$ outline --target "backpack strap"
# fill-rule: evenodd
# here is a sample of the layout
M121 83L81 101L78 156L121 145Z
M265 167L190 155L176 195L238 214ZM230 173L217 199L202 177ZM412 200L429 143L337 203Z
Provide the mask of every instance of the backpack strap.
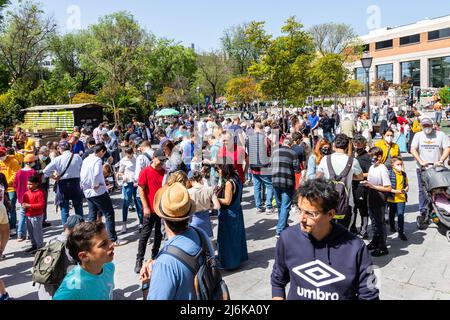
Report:
M347 177L351 170L353 166L353 157L349 157L349 159L345 168L341 174L339 176L340 179L339 180L340 182L343 178Z
M331 159L331 155L328 155L326 156L327 160L327 165L329 173L329 176L330 180L335 180L336 176L336 174L332 165Z

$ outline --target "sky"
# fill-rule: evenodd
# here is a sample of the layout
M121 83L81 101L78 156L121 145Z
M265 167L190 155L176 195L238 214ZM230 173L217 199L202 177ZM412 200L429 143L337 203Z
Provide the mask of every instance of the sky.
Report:
M293 15L308 28L316 24L328 22L346 23L352 26L357 34L365 35L372 29L379 27L404 25L428 18L433 18L450 14L450 2L446 0L336 0L221 0L88 0L40 0L46 13L54 17L62 33L82 29L97 22L99 17L118 11L129 11L146 30L153 32L156 36L170 38L189 46L193 43L197 51L207 51L220 48L220 40L224 30L234 25L255 20L260 21L266 21L266 28L267 32L276 36L280 34L280 29L287 18ZM17 4L17 0L13 0L13 5Z

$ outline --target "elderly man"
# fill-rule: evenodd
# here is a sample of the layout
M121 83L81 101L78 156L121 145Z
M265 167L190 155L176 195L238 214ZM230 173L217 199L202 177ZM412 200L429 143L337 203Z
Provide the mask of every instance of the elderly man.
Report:
M61 210L62 226L66 223L69 216L69 201L72 201L73 206L77 215L83 218L83 196L80 185L80 173L82 164L82 160L80 156L72 153L70 145L67 141L61 140L59 144L59 151L61 155L52 160L45 168L43 171L44 176L48 178L49 177L56 181L56 204L60 206Z

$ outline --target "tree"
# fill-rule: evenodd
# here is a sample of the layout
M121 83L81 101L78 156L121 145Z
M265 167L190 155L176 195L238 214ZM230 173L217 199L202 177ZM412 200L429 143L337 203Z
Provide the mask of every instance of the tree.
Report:
M443 104L449 104L450 102L450 87L447 86L447 87L442 88L439 92L439 96Z
M9 4L9 0L0 0L0 27L1 29L1 24L3 20L3 17L2 12L5 7Z
M258 51L254 46L249 40L246 32L248 28L249 24L245 24L237 25L229 28L225 30L223 35L221 39L222 45L223 50L228 56L233 66L233 73L236 75L243 75L247 74L248 67L254 62L257 61L259 56Z
M342 93L347 95L350 96L355 96L359 94L364 91L364 85L360 82L357 80L352 79L345 82L343 88Z
M261 89L264 94L279 101L286 99L293 101L299 101L304 99L308 94L310 90L309 77L310 66L314 56L314 46L311 36L303 30L303 25L297 22L294 17L290 17L282 28L283 35L274 39L264 31L264 22L252 22L249 26L247 33L249 39L261 54L259 61L253 63L249 70L249 74L255 77L260 83Z
M314 43L316 50L320 52L322 56L329 54L342 54L354 41L357 36L355 32L351 26L346 24L328 23L323 24L315 25L309 31L313 37Z
M314 95L329 96L343 92L345 88L344 85L348 76L348 72L344 65L344 63L342 55L336 54L326 54L325 56L319 57L314 61L311 74L313 91Z
M20 3L20 6L14 11L7 12L6 27L0 36L0 59L4 62L8 69L14 82L27 76L37 67L42 63L47 53L49 38L54 34L56 26L52 18L45 17L43 10L36 5L29 2Z
M203 93L211 95L212 99L212 103L215 104L216 99L224 92L226 82L230 77L230 70L227 63L225 56L219 52L215 52L205 53L198 56L198 69L199 79L204 92Z
M247 76L243 77L239 77L230 79L227 83L225 87L226 97L227 101L231 103L240 103L249 104L261 97L258 88L256 81L252 77Z

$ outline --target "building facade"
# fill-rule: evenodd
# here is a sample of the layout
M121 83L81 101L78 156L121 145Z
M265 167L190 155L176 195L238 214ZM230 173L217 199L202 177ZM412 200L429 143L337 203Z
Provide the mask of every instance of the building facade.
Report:
M389 27L375 30L359 38L366 45L366 51L374 58L370 72L370 83L380 80L388 85L407 83L413 86L423 88L439 88L450 85L450 15L438 18L425 20L412 24L393 28ZM349 65L356 79L365 84L365 72L359 60Z

